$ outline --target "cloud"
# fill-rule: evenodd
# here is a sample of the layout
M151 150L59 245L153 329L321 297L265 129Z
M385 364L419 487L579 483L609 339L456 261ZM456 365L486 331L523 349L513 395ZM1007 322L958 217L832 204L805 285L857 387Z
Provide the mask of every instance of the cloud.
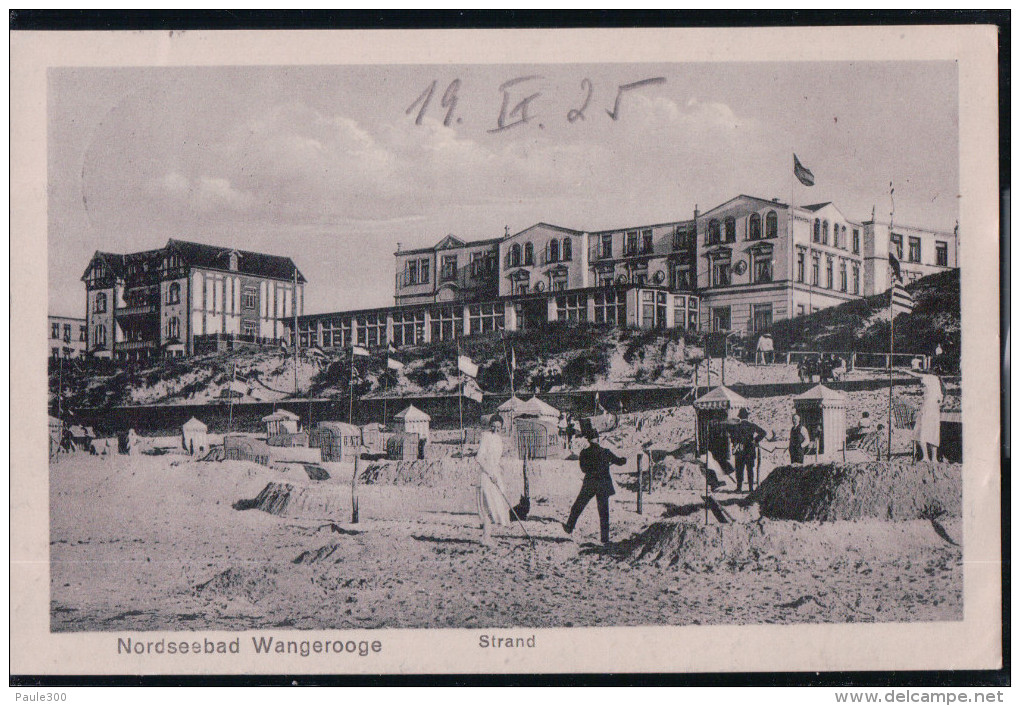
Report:
M177 171L171 171L163 176L155 191L161 194L177 207L191 210L200 214L235 214L250 211L255 203L255 197L251 194L234 188L228 179L221 177L201 176L191 179Z

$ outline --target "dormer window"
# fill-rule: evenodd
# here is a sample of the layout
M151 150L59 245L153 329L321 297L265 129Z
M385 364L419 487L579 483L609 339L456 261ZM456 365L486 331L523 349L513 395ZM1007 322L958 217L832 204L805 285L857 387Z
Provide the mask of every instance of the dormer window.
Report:
M228 269L231 271L238 271L239 256L236 251L231 251L228 256Z

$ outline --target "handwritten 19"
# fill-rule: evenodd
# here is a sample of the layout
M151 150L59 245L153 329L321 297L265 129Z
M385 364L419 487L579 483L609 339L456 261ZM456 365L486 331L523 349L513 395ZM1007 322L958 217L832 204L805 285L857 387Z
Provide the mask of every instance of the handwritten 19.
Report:
M539 91L526 93L531 88L525 84L545 78L539 75L529 75L514 78L502 83L499 88L502 99L495 127L487 131L495 134L528 123L535 117L532 105L543 94ZM463 119L454 115L458 102L462 81L456 77L447 87L440 100L440 106L446 110L442 125L448 127L455 121L459 124ZM606 113L614 122L620 119L622 98L630 91L652 85L666 83L666 77L654 77L619 85L612 110L606 108ZM585 77L580 84L582 96L579 106L566 112L565 119L570 123L586 120L594 91L593 81ZM405 111L405 115L410 115L416 111L415 124L421 125L436 92L438 81L434 79L428 86ZM526 95L518 94L522 90ZM516 100L512 107L511 102Z

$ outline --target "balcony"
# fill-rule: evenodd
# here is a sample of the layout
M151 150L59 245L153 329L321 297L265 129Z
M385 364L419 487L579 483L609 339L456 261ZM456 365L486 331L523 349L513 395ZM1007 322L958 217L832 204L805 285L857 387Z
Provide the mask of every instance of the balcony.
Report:
M154 303L143 304L118 308L116 311L116 318L149 315L157 313L158 308L158 304Z
M116 348L120 351L142 350L147 349L154 349L158 347L158 342L154 340L136 340L132 341L125 341L116 343Z

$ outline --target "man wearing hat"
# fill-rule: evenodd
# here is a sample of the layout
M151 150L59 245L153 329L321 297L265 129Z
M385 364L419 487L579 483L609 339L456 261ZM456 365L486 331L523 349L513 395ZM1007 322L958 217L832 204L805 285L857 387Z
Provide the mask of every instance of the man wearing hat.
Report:
M738 422L730 427L729 432L732 444L736 469L737 491L741 492L745 469L747 474L749 492L754 490L754 469L758 443L767 436L767 432L760 427L748 421L749 414L746 408L741 408L738 413Z
M587 419L581 419L581 433L590 444L579 453L579 464L584 477L580 491L571 509L569 517L563 528L568 534L572 533L578 519L592 497L596 498L600 522L601 541L605 544L609 544L609 497L616 493L609 468L611 464L620 466L626 464L626 459L617 456L606 448L600 446L598 433Z

